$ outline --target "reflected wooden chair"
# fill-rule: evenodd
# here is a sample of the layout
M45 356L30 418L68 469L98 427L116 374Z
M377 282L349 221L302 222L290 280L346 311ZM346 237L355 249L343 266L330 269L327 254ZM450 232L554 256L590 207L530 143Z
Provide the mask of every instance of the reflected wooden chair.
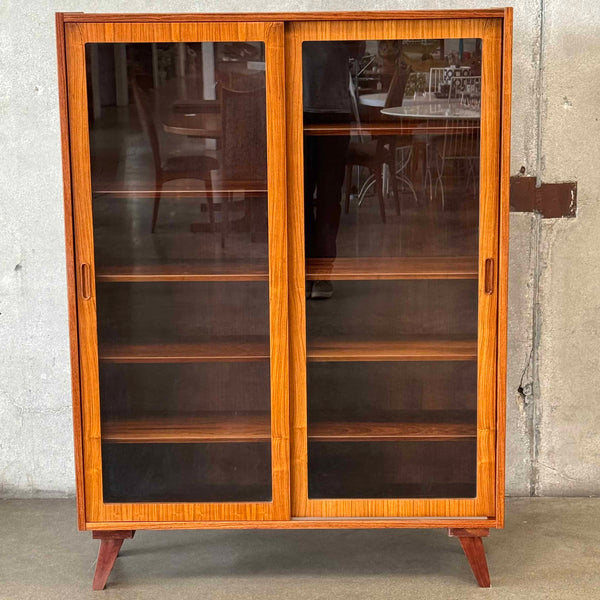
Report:
M214 199L220 196L222 212L221 229L221 243L224 248L226 236L229 230L231 207L236 196L242 196L246 209L252 236L257 217L254 199L267 197L266 107L266 92L263 76L236 77L232 82L236 88L221 86L220 92L222 121L222 144L219 158L220 167L215 176L215 184Z
M378 136L369 141L351 142L348 149L346 162L345 185L345 212L349 213L352 173L355 165L369 169L370 175L363 185L359 198L359 206L370 187L375 186L375 194L378 200L381 222L386 223L386 214L384 194L384 165L388 165L392 174L391 181L397 214L401 211L398 189L398 174L400 170L397 159L397 139L393 136ZM384 106L386 108L401 106L403 101L404 93L412 68L402 63L397 66L392 77Z
M156 126L153 102L146 92L140 87L137 81L133 78L132 87L134 99L141 125L150 143L153 157L155 176L155 196L152 219L151 232L155 232L159 211L162 190L165 183L172 181L186 179L195 179L203 181L205 186L211 230L214 230L214 213L212 195L211 171L218 168L218 163L215 158L205 155L179 155L162 157L159 138Z

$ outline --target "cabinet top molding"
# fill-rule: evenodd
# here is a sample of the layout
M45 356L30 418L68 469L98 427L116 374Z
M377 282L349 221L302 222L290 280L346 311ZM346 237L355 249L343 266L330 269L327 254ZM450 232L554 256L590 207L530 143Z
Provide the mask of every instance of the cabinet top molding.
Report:
M335 20L374 20L397 19L446 19L479 18L504 18L513 8L491 8L489 9L455 10L384 11L323 12L255 13L251 12L237 13L127 13L56 13L62 16L65 23L119 22L130 23L175 22L192 22L233 21L251 22L268 21L312 21Z

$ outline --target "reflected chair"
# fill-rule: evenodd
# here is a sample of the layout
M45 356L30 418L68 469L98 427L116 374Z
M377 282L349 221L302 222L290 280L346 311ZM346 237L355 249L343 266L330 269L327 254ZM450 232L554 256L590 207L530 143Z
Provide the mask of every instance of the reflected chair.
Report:
M230 220L230 212L234 197L241 195L246 202L246 209L251 231L257 221L256 207L253 199L267 197L267 179L266 122L266 90L264 86L264 76L237 77L231 81L237 88L221 86L220 93L221 102L222 130L220 161L220 167L215 176L216 181L214 197L220 196L223 214L221 221L221 244L224 248Z
M449 99L459 100L462 105L479 109L481 100L481 76L462 76L460 77L454 77L450 86Z
M155 232L159 211L162 190L165 183L172 181L186 179L195 179L203 181L205 186L211 230L214 229L214 214L212 197L211 170L217 169L218 164L215 158L205 155L178 155L162 158L159 137L154 116L155 112L152 100L148 95L139 85L137 81L133 78L132 87L134 99L141 125L150 143L152 152L155 172L155 196L152 219L151 232Z
M434 95L439 98L452 99L452 92L453 82L455 78L462 78L471 77L471 69L467 66L456 66L452 66L431 68L429 72L429 93Z
M462 170L466 175L466 188L473 181L473 192L476 193L475 179L478 162L479 132L479 122L466 119L462 120L445 120L444 127L446 134L428 134L414 137L425 150L425 163L423 183L424 189L429 189L430 204L439 193L443 210L445 207L444 178L448 178L448 165L452 163L457 171ZM471 67L461 67L449 68L441 68L445 75L440 81L444 84L443 91L444 98L448 98L449 103L459 101L461 105L473 109L479 109L481 98L481 76L470 75ZM430 84L433 76L432 72L441 70L439 69L430 69ZM456 127L464 127L468 129L459 132Z
M448 181L449 175L448 168L451 164L454 170L453 176L459 180L464 179L464 190L468 189L472 185L473 195L477 194L480 136L480 121L475 119L448 120L444 124L445 133L437 138L434 142L435 170L435 177L434 192L436 196L439 189L442 208L445 209L445 191L444 180Z
M430 95L439 94L441 86L444 81L444 67L432 67L429 71L429 86L428 90Z
M369 169L370 175L363 185L359 197L359 207L369 187L375 186L375 194L378 200L381 222L386 223L386 215L384 195L384 174L385 164L389 166L392 174L391 181L397 214L400 214L400 201L398 191L398 179L412 186L407 178L401 175L408 161L403 160L403 164L398 166L398 153L397 138L393 136L378 136L368 141L351 142L349 146L346 160L345 189L345 212L349 213L351 184L353 167L358 166ZM403 101L404 93L412 68L402 63L397 66L391 80L384 107L387 108L401 106Z

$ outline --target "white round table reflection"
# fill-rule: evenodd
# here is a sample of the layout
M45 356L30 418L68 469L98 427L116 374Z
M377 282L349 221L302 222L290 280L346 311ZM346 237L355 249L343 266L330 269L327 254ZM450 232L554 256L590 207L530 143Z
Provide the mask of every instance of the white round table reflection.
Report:
M404 106L385 108L381 110L381 113L387 116L399 118L428 119L432 119L449 120L453 119L460 120L480 120L480 110L476 108L463 105L458 101L451 101L444 100L436 102L428 102L416 103Z

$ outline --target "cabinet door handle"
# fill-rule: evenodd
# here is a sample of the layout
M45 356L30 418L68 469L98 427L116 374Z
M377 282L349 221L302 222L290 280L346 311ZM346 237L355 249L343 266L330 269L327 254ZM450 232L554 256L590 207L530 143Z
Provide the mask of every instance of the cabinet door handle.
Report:
M485 287L485 293L489 295L493 293L494 285L494 262L493 258L488 258L485 262L485 279L484 283Z
M90 299L92 294L91 289L91 271L89 263L81 263L81 287L82 295L83 299L88 300Z

